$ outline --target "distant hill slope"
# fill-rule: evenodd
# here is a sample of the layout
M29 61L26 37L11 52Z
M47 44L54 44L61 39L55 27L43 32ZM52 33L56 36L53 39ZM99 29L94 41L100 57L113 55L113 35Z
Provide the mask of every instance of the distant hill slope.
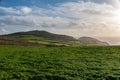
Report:
M22 38L26 36L27 37L31 37L29 36L33 37L31 36L38 37L39 37L51 40L64 41L73 41L76 39L70 36L62 35L55 34L45 31L36 31L38 30L34 31L22 32L19 32L11 34L5 35L7 36L11 37L9 36L13 37Z
M108 43L100 41L96 39L89 37L82 37L78 39L76 39L73 37L65 35L61 35L52 33L45 31L40 31L34 30L36 31L21 32L14 33L6 35L4 35L0 36L0 41L1 39L0 43L0 45L2 41L2 45L4 41L5 42L4 40L3 42L3 39L7 41L8 45L9 43L9 39L10 40L12 40L12 42L10 42L10 43L14 43L14 42L18 44L20 40L22 45L22 42L27 44L32 45L34 43L38 45L38 44L49 45L69 45L73 46L88 45L108 45ZM32 44L30 44L31 42Z
M93 38L89 37L83 37L79 38L79 39L83 46L84 45L110 45L106 42L103 42Z

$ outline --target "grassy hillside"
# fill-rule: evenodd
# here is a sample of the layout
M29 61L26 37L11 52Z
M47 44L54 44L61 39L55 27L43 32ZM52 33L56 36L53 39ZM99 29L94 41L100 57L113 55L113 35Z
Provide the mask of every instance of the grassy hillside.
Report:
M102 46L96 47L97 46L71 47L36 47L16 46L11 46L5 45L7 46L1 45L0 48L0 80L120 80L120 48L119 46L113 47Z
M55 34L45 31L36 31L38 30L34 31L22 32L19 32L11 34L5 35L8 37L9 37L13 38L11 37L16 38L31 38L29 39L34 38L36 39L37 38L42 38L50 40L61 41L73 41L76 39L70 36L63 35Z
M78 41L74 38L70 36L55 34L44 31L29 31L27 32L19 32L6 35L2 35L0 38L1 41L4 40L2 39L6 40L2 42L0 42L0 44L2 44L6 43L4 44L8 43L9 45L8 40L16 41L11 43L15 43L19 41L23 42L23 45L25 43L29 45L31 43L32 44L43 45L47 46L45 45L52 45L57 46L61 45L59 46L64 45L64 46L71 45L78 45L78 42L80 46L80 42ZM8 42L4 42L6 41L7 41Z
M79 37L79 41L83 44L81 45L99 45L97 46L104 45L110 45L106 42L100 41L96 39L89 37L81 37L80 39Z
M26 45L30 45L34 44L39 45L49 45L60 46L58 45L62 46L60 45L69 46L73 46L88 45L109 45L108 43L100 41L96 39L88 37L82 37L78 39L76 39L70 36L57 34L52 33L44 31L30 31L26 32L19 32L6 35L4 35L0 36L0 44L5 44L3 43L7 44L5 43L9 44L9 42L7 41L12 40L13 45L15 43L20 44L16 42L22 41L20 42L22 43L23 41L23 45L25 43ZM6 41L1 41L4 39ZM11 45L11 42L10 43Z

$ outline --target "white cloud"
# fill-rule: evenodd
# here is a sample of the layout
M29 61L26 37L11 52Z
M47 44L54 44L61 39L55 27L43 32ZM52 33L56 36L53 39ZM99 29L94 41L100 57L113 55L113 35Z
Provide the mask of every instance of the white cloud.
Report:
M15 14L19 14L21 12L11 7L0 7L0 12L2 12L8 14L8 13L11 14L9 13Z
M9 33L6 29L2 28L1 30L0 28L0 35Z
M32 10L32 9L28 7L24 6L25 7L22 6L20 7L14 7L16 8L10 7L0 7L1 14L2 13L12 15L16 15L14 14L19 15L27 14L33 11Z
M71 35L77 37L83 36L100 37L104 37L109 36L107 37L112 37L117 36L115 37L120 37L120 31L119 22L116 22L115 18L114 17L116 16L117 8L112 6L112 5L107 4L111 2L100 4L92 2L85 2L82 1L78 2L70 2L59 4L59 5L55 7L51 6L50 7L49 9L45 9L36 7L30 7L32 8L26 7L8 8L2 7L2 10L7 13L17 14L20 16L12 15L0 16L0 29L6 30L10 32L20 31L27 30L31 30L35 29L42 30L46 30L52 32L64 34ZM3 25L4 23L4 27L2 27ZM25 14L27 15L24 15Z
M22 7L21 10L22 12L27 14L28 13L32 12L32 9L28 7Z
M107 3L111 4L115 7L120 8L120 0L106 0L107 2Z

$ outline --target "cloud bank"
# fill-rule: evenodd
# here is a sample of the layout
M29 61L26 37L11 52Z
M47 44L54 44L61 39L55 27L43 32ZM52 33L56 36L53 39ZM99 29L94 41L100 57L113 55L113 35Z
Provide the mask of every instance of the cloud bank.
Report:
M73 36L77 38L82 36L101 37L120 37L120 28L119 17L120 19L119 11L120 13L119 7L120 1L118 0L100 0L102 1L94 0L89 0L83 1L79 0L76 2L69 2L61 3L56 6L48 5L50 6L46 9L47 8L41 8L36 6L32 7L25 6L11 7L0 7L0 30L0 34L4 34L8 33L21 31L36 30L46 30L51 32L69 35ZM112 43L114 43L113 41Z

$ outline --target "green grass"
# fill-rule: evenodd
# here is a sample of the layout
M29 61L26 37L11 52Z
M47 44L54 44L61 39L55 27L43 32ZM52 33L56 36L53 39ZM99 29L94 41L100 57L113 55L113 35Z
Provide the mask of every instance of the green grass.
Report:
M105 47L101 46L97 47L95 46L67 47L39 47L17 46L13 46L5 45L7 46L1 45L0 48L0 80L120 80L120 47L118 46Z
M53 40L46 39L44 38L31 35L23 35L19 36L13 36L9 38L12 38L14 40L21 40L32 43L37 43L45 45L57 45L55 46L59 45L57 46L62 45L68 45L68 43L64 42L57 41ZM69 44L70 44L70 43L69 42ZM78 44L79 44L79 43L78 42Z

